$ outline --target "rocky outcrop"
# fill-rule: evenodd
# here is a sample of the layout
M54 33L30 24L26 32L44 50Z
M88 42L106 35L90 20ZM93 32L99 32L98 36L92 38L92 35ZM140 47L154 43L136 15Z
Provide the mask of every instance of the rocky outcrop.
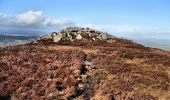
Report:
M64 29L59 32L54 32L50 33L47 35L40 37L36 42L44 41L45 40L50 40L53 42L70 41L81 40L90 40L94 41L101 40L106 40L116 38L112 36L105 32L102 32L88 28L73 27L69 27L69 28Z

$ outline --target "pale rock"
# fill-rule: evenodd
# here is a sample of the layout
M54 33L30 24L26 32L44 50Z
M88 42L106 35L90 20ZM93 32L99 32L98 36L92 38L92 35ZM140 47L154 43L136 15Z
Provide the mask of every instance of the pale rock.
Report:
M81 89L85 88L84 87L84 85L82 84L78 84L78 87Z
M91 39L95 41L96 40L94 37Z
M62 33L58 33L58 34L53 36L53 41L55 42L59 42L63 37Z
M76 38L77 40L81 40L83 38L79 33Z
M102 40L106 40L107 38L106 33L105 33L101 34L101 36Z

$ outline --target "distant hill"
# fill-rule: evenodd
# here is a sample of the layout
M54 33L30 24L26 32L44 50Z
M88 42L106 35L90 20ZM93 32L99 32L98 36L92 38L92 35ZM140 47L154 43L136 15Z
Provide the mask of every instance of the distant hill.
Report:
M33 39L37 39L38 36L18 36L8 35L4 35L0 34L0 40L26 40Z
M134 41L143 45L154 48L160 48L161 49L170 51L170 40L168 39L156 39L152 38L146 39L148 38L142 39L143 38L139 39L133 39Z
M46 32L42 31L28 29L22 29L10 28L4 27L0 27L0 34L5 35L19 36L40 36L38 35L43 34Z
M18 36L8 35L4 35L0 34L0 46L4 46L13 45L23 44L31 42L37 39L38 36Z

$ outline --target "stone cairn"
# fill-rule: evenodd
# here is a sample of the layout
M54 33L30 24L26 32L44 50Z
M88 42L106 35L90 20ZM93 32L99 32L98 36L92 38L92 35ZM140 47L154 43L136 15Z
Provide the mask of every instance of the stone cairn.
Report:
M34 42L44 41L51 40L51 42L55 42L68 41L83 40L90 40L94 41L101 40L105 40L114 39L115 37L108 34L109 33L94 30L89 28L72 27L71 27L64 29L59 32L52 32L47 35L41 37L36 41Z

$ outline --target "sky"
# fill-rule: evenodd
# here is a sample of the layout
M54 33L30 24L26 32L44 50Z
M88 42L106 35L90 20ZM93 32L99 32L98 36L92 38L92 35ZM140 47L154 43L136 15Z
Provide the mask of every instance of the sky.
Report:
M11 30L13 29L26 31L30 30L35 31L40 31L44 34L51 31L58 31L65 27L72 26L88 27L108 32L109 33L115 35L127 37L139 37L162 38L168 38L170 35L170 0L24 0L0 0L0 30Z

